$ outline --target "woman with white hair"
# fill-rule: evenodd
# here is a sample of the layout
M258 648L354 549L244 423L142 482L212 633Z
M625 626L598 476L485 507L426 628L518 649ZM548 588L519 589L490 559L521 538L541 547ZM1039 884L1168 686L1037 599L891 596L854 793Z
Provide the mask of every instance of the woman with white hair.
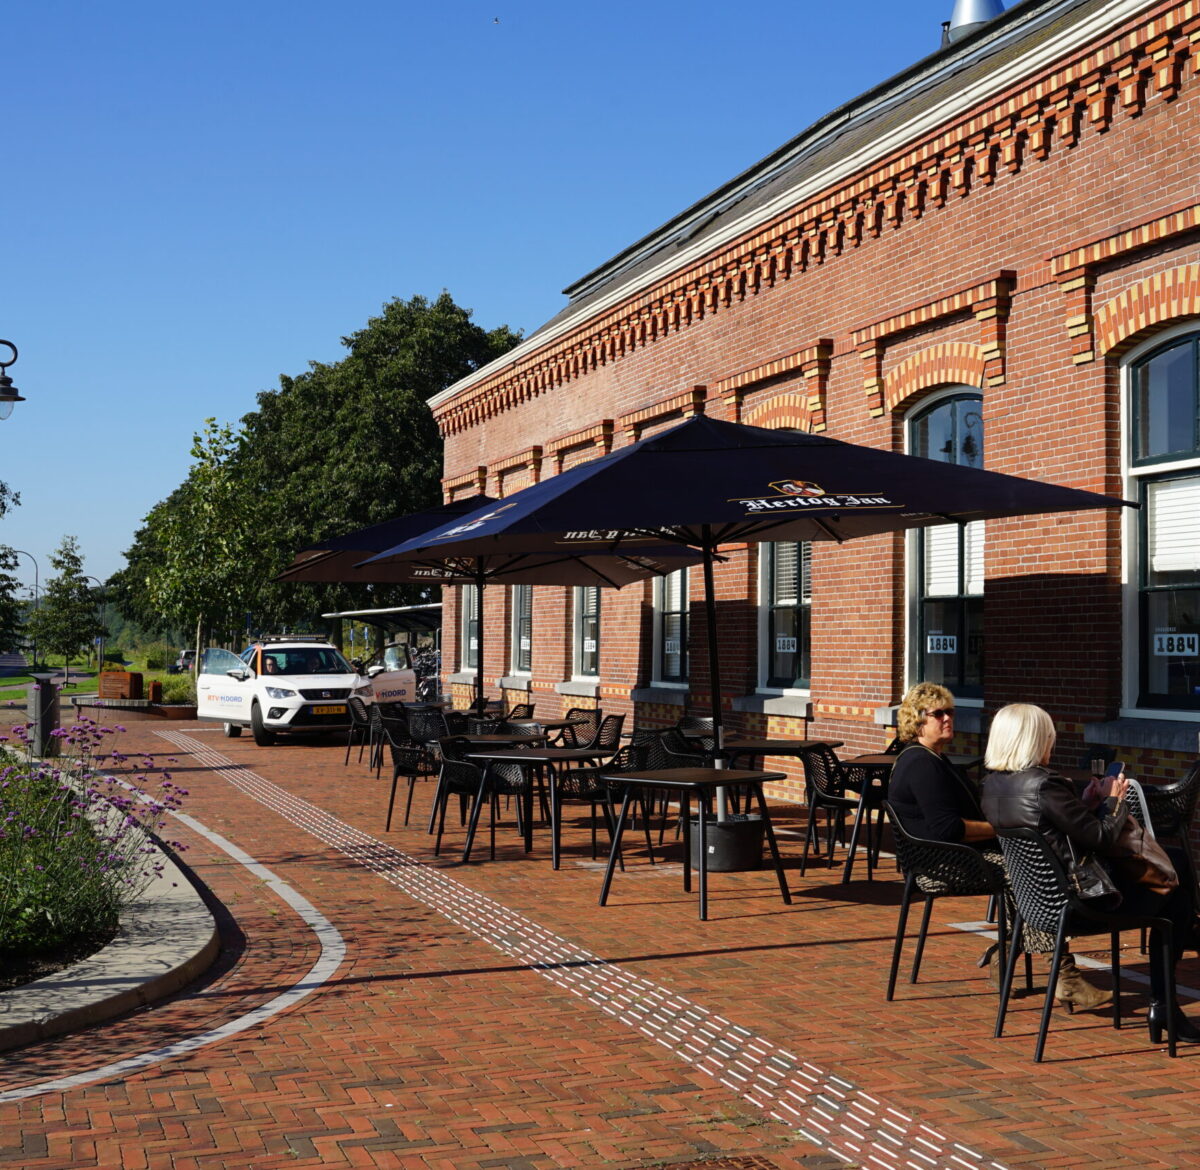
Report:
M998 829L1026 828L1040 831L1065 864L1070 864L1072 847L1079 854L1114 855L1114 846L1129 813L1124 798L1128 785L1125 776L1094 778L1082 787L1048 768L1057 735L1050 717L1042 708L1029 704L1011 704L998 711L991 724L986 753L982 805L987 820ZM1185 944L1192 945L1195 915L1192 894L1180 887L1166 894L1123 880L1119 873L1112 874L1123 897L1122 908L1132 913L1170 918L1173 928L1174 957L1176 962ZM1177 1039L1200 1043L1200 1030L1181 1013L1175 995L1174 970L1163 971L1160 945L1150 940L1151 1000L1148 1022L1151 1042L1160 1043L1169 1012L1175 1015ZM1107 814L1105 802L1110 795L1116 798L1115 811Z
M889 803L907 831L924 839L966 844L978 850L989 865L1002 873L1003 864L993 826L985 815L977 786L944 756L954 736L955 702L951 692L939 684L920 682L908 690L897 712L897 734L906 745L900 752L889 781ZM1094 1010L1112 1001L1110 992L1087 981L1069 951L1063 956L1055 991L1057 1000L1073 1009ZM1026 946L1040 953L1052 949L1052 940L1039 931L1026 930ZM998 987L998 947L991 946L979 963L988 966L989 980Z

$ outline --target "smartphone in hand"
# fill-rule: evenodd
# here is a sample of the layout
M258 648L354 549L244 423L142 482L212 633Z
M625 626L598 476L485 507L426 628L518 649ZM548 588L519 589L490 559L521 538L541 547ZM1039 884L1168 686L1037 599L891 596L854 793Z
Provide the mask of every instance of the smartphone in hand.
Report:
M1125 768L1125 762L1121 760L1115 760L1106 768L1105 776L1109 778L1114 778L1122 773Z

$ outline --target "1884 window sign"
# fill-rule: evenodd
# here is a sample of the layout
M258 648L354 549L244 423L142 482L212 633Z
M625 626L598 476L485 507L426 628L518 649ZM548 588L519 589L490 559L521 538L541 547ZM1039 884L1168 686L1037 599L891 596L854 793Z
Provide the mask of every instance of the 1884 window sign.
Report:
M938 634L927 634L926 652L930 654L944 654L951 655L957 653L957 635Z
M1196 633L1156 632L1154 636L1154 655L1159 656L1192 657L1200 656L1200 634Z

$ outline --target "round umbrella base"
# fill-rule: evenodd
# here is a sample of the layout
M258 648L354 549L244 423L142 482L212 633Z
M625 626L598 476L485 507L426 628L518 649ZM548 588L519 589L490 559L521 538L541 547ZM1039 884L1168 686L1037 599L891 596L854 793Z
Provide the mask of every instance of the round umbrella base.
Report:
M709 820L706 827L707 840L705 845L708 872L733 872L761 869L764 839L764 823L759 815L731 815L724 821ZM694 870L699 867L700 851L699 822L697 818L692 818L690 823L691 839L691 864Z

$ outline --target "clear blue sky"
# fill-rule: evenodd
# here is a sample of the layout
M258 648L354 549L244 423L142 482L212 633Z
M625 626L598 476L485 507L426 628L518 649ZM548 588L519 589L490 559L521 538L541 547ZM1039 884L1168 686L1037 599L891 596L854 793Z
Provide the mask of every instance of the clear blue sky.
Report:
M516 0L421 3L367 0L336 6L303 0L212 0L207 4L43 0L9 7L4 22L3 306L0 333L22 351L10 374L27 398L0 427L0 478L22 494L23 504L0 521L0 542L32 552L47 577L48 555L68 532L79 537L89 572L103 579L117 569L143 515L185 478L191 437L208 415L233 422L255 406L255 395L315 360L338 360L341 336L360 327L390 298L449 291L485 328L504 323L530 332L564 304L561 289L838 106L934 50L954 0L697 2L681 6L614 0L601 4Z

